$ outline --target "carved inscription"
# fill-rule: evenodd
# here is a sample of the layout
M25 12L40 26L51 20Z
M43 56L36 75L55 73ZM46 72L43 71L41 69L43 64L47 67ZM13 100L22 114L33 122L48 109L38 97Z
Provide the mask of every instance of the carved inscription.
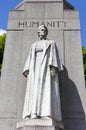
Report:
M44 23L48 29L54 29L63 30L67 30L76 29L74 30L79 29L80 29L80 24L78 19L27 19L25 20L18 20L12 21L14 20L9 21L8 25L9 23L9 28L7 28L11 30L15 29L13 30L29 29L37 29L40 25Z
M38 28L41 24L45 24L48 28L55 28L53 29L58 28L66 28L67 26L67 21L48 21L42 22L44 21L19 21L18 24L18 28Z

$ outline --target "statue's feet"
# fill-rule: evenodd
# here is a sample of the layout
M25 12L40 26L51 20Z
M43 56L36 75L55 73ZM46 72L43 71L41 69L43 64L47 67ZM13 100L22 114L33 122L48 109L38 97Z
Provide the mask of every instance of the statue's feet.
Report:
M51 119L51 117L47 116L45 117L41 117L41 119Z
M31 116L26 116L25 119L29 119L30 117Z
M37 117L38 119L37 114L31 114L31 119L37 119Z

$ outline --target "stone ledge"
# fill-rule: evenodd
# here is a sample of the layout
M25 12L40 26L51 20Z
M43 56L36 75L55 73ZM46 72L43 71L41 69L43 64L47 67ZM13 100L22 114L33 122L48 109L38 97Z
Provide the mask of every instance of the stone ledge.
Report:
M53 2L51 3L56 2L63 2L63 0L24 0L18 5L17 5L15 9L17 9L23 5L25 3L34 3L32 2L40 3L47 2L45 3L49 2L47 3Z
M19 128L19 130L63 130L58 128L57 128L53 126L48 126L50 127L46 126L25 126L21 128ZM18 130L18 129L17 129L17 130Z
M19 128L27 126L40 126L44 127L42 126L47 127L54 127L52 126L58 127L64 129L63 123L62 122L58 122L54 121L51 119L25 119L17 123L17 128Z

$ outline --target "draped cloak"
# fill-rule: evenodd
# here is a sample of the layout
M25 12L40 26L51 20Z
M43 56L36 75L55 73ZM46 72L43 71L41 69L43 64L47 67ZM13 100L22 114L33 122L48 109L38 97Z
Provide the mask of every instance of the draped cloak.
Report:
M52 40L45 40L46 44L45 48L44 49L41 57L40 66L38 73L37 72L35 76L35 72L36 62L36 46L38 41L31 45L31 48L24 67L23 73L26 77L27 75L27 82L25 98L23 114L23 118L24 118L31 115L32 114L37 114L37 116L42 117L46 117L48 116L58 121L61 121L62 119L61 112L60 95L59 88L58 71L64 70L63 69L63 67L59 57L59 55L55 42ZM51 76L51 67L54 67L55 69L55 77ZM35 80L36 80L36 75L39 78L37 83ZM28 75L27 73L28 71Z

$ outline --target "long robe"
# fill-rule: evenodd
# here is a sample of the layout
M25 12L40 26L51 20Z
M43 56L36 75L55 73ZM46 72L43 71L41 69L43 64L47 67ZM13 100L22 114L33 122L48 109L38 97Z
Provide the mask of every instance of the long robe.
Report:
M36 52L36 48L38 41L31 45L31 48L25 64L23 73L26 77L27 75L27 82L25 98L23 114L23 118L24 118L31 115L32 114L37 114L37 116L42 117L50 117L58 121L61 121L62 119L61 112L60 95L59 88L58 71L64 70L60 60L57 48L55 42L52 40L45 40L45 45L46 45L44 49L43 50L42 55L40 59L40 65L38 65L39 70L36 70L37 66L36 62L37 63L39 63L38 59L37 58ZM51 76L51 68L54 67L56 71L55 76Z

